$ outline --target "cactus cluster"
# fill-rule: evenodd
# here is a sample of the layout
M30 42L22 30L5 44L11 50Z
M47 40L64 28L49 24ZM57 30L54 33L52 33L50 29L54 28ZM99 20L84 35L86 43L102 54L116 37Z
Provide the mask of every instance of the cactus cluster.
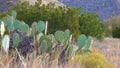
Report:
M92 37L90 35L88 38L84 35L80 35L77 41L78 47L79 47L78 51L81 52L85 52L88 51L86 52L90 51L90 47L92 43Z
M25 21L21 21L17 19L16 18L17 14L16 11L12 11L12 12L11 16L7 16L1 19L0 22L0 31L2 38L2 45L5 51L9 51L9 48L7 47L17 48L20 43L24 38L28 36L31 37L31 36L34 37L36 35L40 35L40 33L42 33L44 31L45 27L45 25L43 21L39 21L38 23L34 22L30 28L29 25L24 22ZM9 46L6 44L8 43L4 44L6 43L4 42L9 42ZM37 38L38 40L41 38Z
M48 34L47 36L47 22L45 25L44 21L34 22L32 24L30 28L29 25L22 21L20 21L17 19L16 18L17 14L14 10L11 15L13 16L8 16L1 19L0 26L0 30L2 38L2 46L4 50L8 53L10 47L14 48L18 48L18 50L22 53L26 55L27 53L25 52L33 52L30 50L34 50L31 48L35 48L38 51L37 54L42 54L40 55L49 54L49 55L51 59L49 60L52 60L54 55L55 55L59 56L57 58L63 59L63 57L69 57L69 58L73 56L75 54L80 52L84 53L84 50L86 53L86 51L88 52L91 45L92 39L92 37L87 37L84 35L80 35L77 40L78 48L78 50L74 50L74 44L71 43L72 38L72 34L70 37L70 33L71 34L69 29L68 29L64 31L57 31L53 34ZM43 32L45 29L45 35ZM57 52L58 50L59 52L59 53Z

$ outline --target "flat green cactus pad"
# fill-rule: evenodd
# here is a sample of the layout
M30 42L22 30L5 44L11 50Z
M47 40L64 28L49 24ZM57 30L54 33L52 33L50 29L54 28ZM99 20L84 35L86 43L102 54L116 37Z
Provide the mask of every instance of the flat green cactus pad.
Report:
M70 35L70 31L69 30L65 30L65 32L61 31L56 31L55 34L55 38L58 42L65 43L68 39Z
M17 14L16 11L12 11L12 14L11 14L14 19L16 19Z
M64 34L64 38L65 42L66 42L70 35L70 30L66 29L68 30L65 30Z
M26 24L23 22L22 21L18 29L23 32L27 32L29 29L29 28L28 24Z
M55 33L55 37L58 42L60 42L64 43L65 39L64 41L64 32L62 31L56 31Z
M39 21L37 25L38 33L41 33L45 28L45 23L43 21Z
M79 49L82 49L87 39L88 38L84 35L80 35L77 41Z
M31 35L36 35L34 34L38 31L37 27L37 23L35 22L33 22L31 28Z
M9 31L13 31L14 30L14 26L12 24L7 27Z
M89 36L85 44L85 50L88 50L90 48L92 40L92 37Z
M14 28L14 29L18 29L19 27L21 22L20 21L16 19L14 23L13 22Z
M20 41L19 35L16 33L14 33L13 36L13 48L16 48L18 45Z
M46 50L47 45L47 41L46 40L42 40L42 42L40 44L40 49L39 49L41 53L45 52Z

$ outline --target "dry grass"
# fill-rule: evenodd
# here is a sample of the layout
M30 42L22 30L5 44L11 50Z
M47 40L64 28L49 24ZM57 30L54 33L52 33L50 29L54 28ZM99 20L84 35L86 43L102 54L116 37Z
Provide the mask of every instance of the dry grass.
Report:
M49 56L45 55L46 56L38 55L40 56L36 56L36 52L35 51L31 54L30 54L25 58L22 57L23 61L25 65L24 67L23 63L19 60L16 61L16 58L19 59L18 56L19 55L14 55L14 57L12 57L9 53L9 55L4 53L1 49L0 54L0 68L84 68L82 64L79 63L69 62L64 65L62 65L58 67L58 62L57 58L51 61L47 60L49 59ZM120 66L120 61L119 63L120 59L120 50L118 46L120 42L119 42L120 40L118 39L105 38L105 40L101 42L96 40L94 42L93 47L97 48L99 52L105 56L106 56L107 60L111 63L114 64L114 68L119 68ZM44 61L42 60L44 56L45 60Z
M58 68L58 63L57 59L52 61L48 61L47 58L44 62L41 58L42 58L41 54L40 56L35 56L35 52L31 54L25 58L22 58L24 62L25 66L24 66L20 60L16 60L18 61L14 60L17 58L13 57L15 58L8 56L10 55L4 54L6 53L1 53L0 56L0 68ZM71 62L72 63L69 63L65 64L67 65L59 66L59 68L69 68L67 67L71 68L75 68L73 67L77 68L81 68L79 66L81 65L75 64Z
M60 65L58 67L58 62L57 58L51 61L48 60L49 56L45 55L44 56L42 55L36 56L36 52L34 52L30 54L26 58L22 58L25 65L24 66L20 59L18 57L17 60L15 55L15 57L11 57L11 56L6 54L2 52L0 54L0 68L85 68L83 64L80 63L82 62L76 62L76 60L72 59L67 62L66 64ZM89 60L91 61L88 61L87 60L89 59L85 58L86 57L88 56L89 58L89 56L93 57L97 56L98 55L91 56L94 54L96 54L94 51L92 54L90 52L90 56L89 54L85 55L80 55L79 54L77 59L76 57L75 59L82 60L80 59L84 58L85 61L86 62L87 61L87 64L89 65L89 62L95 63L97 59L90 60L92 59ZM97 57L103 56L98 53L97 54L99 55L101 55ZM79 57L80 56L83 56L82 57L82 58L80 57L79 59ZM95 67L98 68L100 67ZM105 61L104 59L103 61Z
M108 61L114 65L114 68L119 68L120 66L120 61L119 63L120 59L120 39L106 38L102 41L95 40L95 41L93 45L93 47L97 48L101 54L102 54L106 57Z

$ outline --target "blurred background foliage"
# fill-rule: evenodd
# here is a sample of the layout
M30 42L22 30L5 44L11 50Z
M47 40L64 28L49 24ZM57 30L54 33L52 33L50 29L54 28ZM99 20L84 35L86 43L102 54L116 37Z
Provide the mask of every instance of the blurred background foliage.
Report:
M89 35L97 38L100 39L104 37L104 27L102 27L101 22L100 23L99 18L97 14L93 13L89 13L81 11L83 9L79 8L72 8L65 6L60 6L56 7L53 3L50 3L46 5L42 5L41 7L41 3L40 1L36 3L34 4L36 5L31 5L26 1L24 2L18 2L18 4L17 4L13 7L9 9L8 13L0 14L0 18L2 18L2 17L7 15L8 14L13 10L14 10L18 13L17 18L17 19L25 21L30 27L31 25L34 21L44 20L42 21L48 21L49 26L48 27L48 33L53 33L57 30L61 30L70 29L71 33L73 34L74 38L77 38L80 34L84 34L88 36L89 36Z
M120 16L113 16L115 17L111 17L111 18L104 21L105 28L106 34L106 36L116 38L120 38Z

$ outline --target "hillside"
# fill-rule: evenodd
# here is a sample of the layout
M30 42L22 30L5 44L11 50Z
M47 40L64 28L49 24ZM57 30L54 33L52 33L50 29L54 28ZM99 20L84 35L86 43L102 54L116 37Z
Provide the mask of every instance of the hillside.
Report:
M7 11L9 7L13 6L17 3L15 2L18 2L18 0L0 0L0 12L6 12ZM42 0L42 4L46 4L50 3L50 2L55 4L55 6L63 6L64 4L57 0ZM37 0L21 0L21 2L28 1L29 1L31 5L34 5Z
M0 12L6 12L7 11L9 7L13 6L18 0L0 0Z
M64 4L69 6L72 7L80 7L85 8L87 12L94 12L98 14L99 14L100 18L101 22L102 21L111 17L111 16L115 16L120 14L120 2L119 4L120 1L114 0L58 0L63 3L64 3Z
M102 21L109 18L113 16L120 15L120 0L89 0L91 1L87 0L42 0L42 4L46 4L51 3L49 2L55 3L56 6L69 5L67 6L74 7L80 7L84 8L87 12L94 12L98 14L99 14L100 20ZM0 0L0 12L4 12L7 11L8 8L14 5L17 1L18 0ZM21 0L24 1L28 1L31 3L29 4L34 4L36 0Z
M50 3L50 2L55 4L56 6L60 6L64 5L64 4L57 0L42 0L42 4L46 4ZM29 1L31 5L32 5L36 4L34 3L38 1L36 0L20 0L23 1Z

